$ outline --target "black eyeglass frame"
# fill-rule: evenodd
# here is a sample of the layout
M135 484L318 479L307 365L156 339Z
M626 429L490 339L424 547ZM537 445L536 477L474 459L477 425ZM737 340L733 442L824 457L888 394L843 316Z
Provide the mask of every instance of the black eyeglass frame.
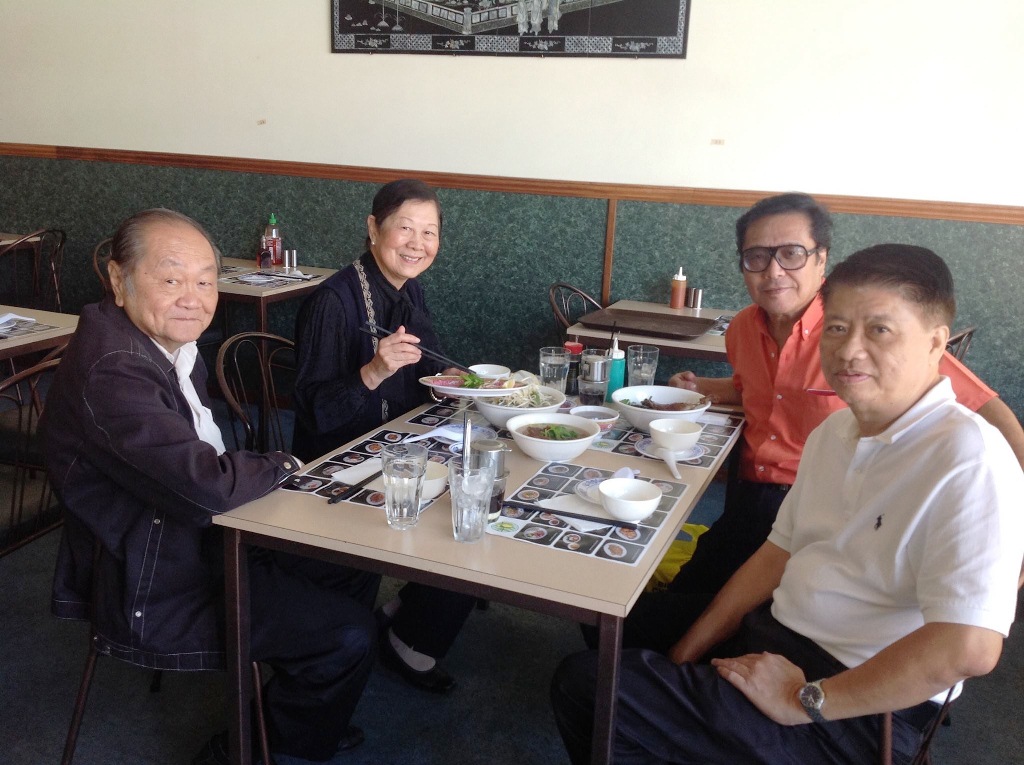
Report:
M810 256L818 253L823 249L820 245L808 250L802 245L798 244L785 244L773 247L752 247L740 252L740 262L741 270L751 273L762 273L770 267L771 260L774 259L783 270L790 271L800 270L804 268ZM792 267L788 267L778 258L778 251L785 248L799 248L804 250L805 256L803 262L798 266ZM768 251L768 258L763 268L757 269L753 269L749 268L746 262L747 253L753 251Z

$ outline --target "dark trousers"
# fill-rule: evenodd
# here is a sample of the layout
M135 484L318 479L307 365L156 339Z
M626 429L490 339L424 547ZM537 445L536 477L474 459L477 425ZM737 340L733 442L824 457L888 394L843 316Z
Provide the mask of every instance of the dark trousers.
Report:
M380 576L307 558L255 549L250 556L251 626L251 656L267 663L275 670L264 691L264 708L273 752L319 761L331 759L346 730L369 675L374 656L376 632L372 611L380 580Z
M743 765L749 763L768 765L831 763L859 765L876 761L879 741L880 717L876 715L818 724L783 726L770 721L709 664L674 665L664 655L648 650L624 651L620 671L614 751L615 765L666 763L693 765ZM590 761L597 661L595 651L568 656L557 669L551 691L556 720L573 764L582 765ZM744 653L766 651L783 655L802 668L808 679L826 678L846 668L814 643L774 621L767 604L746 617L739 635ZM894 763L908 763L920 740L920 731L939 707L929 702L893 716Z
M476 603L475 597L416 583L407 583L398 594L402 604L391 626L396 637L412 649L437 659L442 659L450 648Z

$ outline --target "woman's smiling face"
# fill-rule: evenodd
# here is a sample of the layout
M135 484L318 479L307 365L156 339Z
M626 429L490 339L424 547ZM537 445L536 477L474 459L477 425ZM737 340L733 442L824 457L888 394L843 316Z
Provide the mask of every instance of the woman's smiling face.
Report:
M408 200L382 221L377 221L372 214L367 221L371 243L370 250L384 276L396 289L400 289L408 279L416 278L431 265L439 249L440 216L437 206L433 201Z

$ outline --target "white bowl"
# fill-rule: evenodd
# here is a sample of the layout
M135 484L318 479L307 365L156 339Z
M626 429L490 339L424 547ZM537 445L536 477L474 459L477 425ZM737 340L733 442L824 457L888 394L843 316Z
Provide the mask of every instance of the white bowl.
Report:
M470 370L480 377L486 379L495 379L509 376L511 372L510 368L501 365L493 364L476 364L469 367Z
M662 419L653 420L649 423L651 436L655 445L673 452L680 452L688 450L696 445L702 431L703 427L700 423L681 419Z
M662 498L662 490L652 483L632 478L611 478L601 482L598 487L603 508L616 519L629 522L641 521L651 515L658 506Z
M443 492L447 484L448 470L446 464L430 461L428 460L425 475L421 492L421 500L430 500L435 498Z
M494 403L497 399L477 398L474 403L479 412L494 426L498 428L506 428L508 420L515 416L523 414L556 412L564 403L566 399L564 394L556 389L542 386L540 390L555 401L555 403L540 407L516 407L500 406Z
M569 413L576 416L580 416L597 422L602 431L607 431L618 421L620 414L618 410L602 406L588 405L572 407Z
M614 403L634 428L649 432L650 422L656 419L678 419L696 421L711 405L700 393L674 387L654 385L650 386L632 386L621 388L611 395ZM639 406L622 403L627 400L638 403L649 398L659 404L671 404L676 403L697 404L702 401L696 408L678 411L647 409Z
M572 459L583 453L600 432L597 422L568 414L550 413L529 413L515 416L509 419L506 425L511 434L516 445L528 456L541 461L563 461ZM584 434L582 438L559 441L532 437L521 433L519 429L530 424L552 424L568 426Z

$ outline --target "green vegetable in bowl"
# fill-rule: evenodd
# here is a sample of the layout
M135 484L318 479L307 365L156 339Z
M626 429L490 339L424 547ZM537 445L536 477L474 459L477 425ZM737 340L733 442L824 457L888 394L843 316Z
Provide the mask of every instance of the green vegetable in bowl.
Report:
M487 381L485 379L474 373L461 374L462 383L461 387L471 389L478 389L484 386Z

